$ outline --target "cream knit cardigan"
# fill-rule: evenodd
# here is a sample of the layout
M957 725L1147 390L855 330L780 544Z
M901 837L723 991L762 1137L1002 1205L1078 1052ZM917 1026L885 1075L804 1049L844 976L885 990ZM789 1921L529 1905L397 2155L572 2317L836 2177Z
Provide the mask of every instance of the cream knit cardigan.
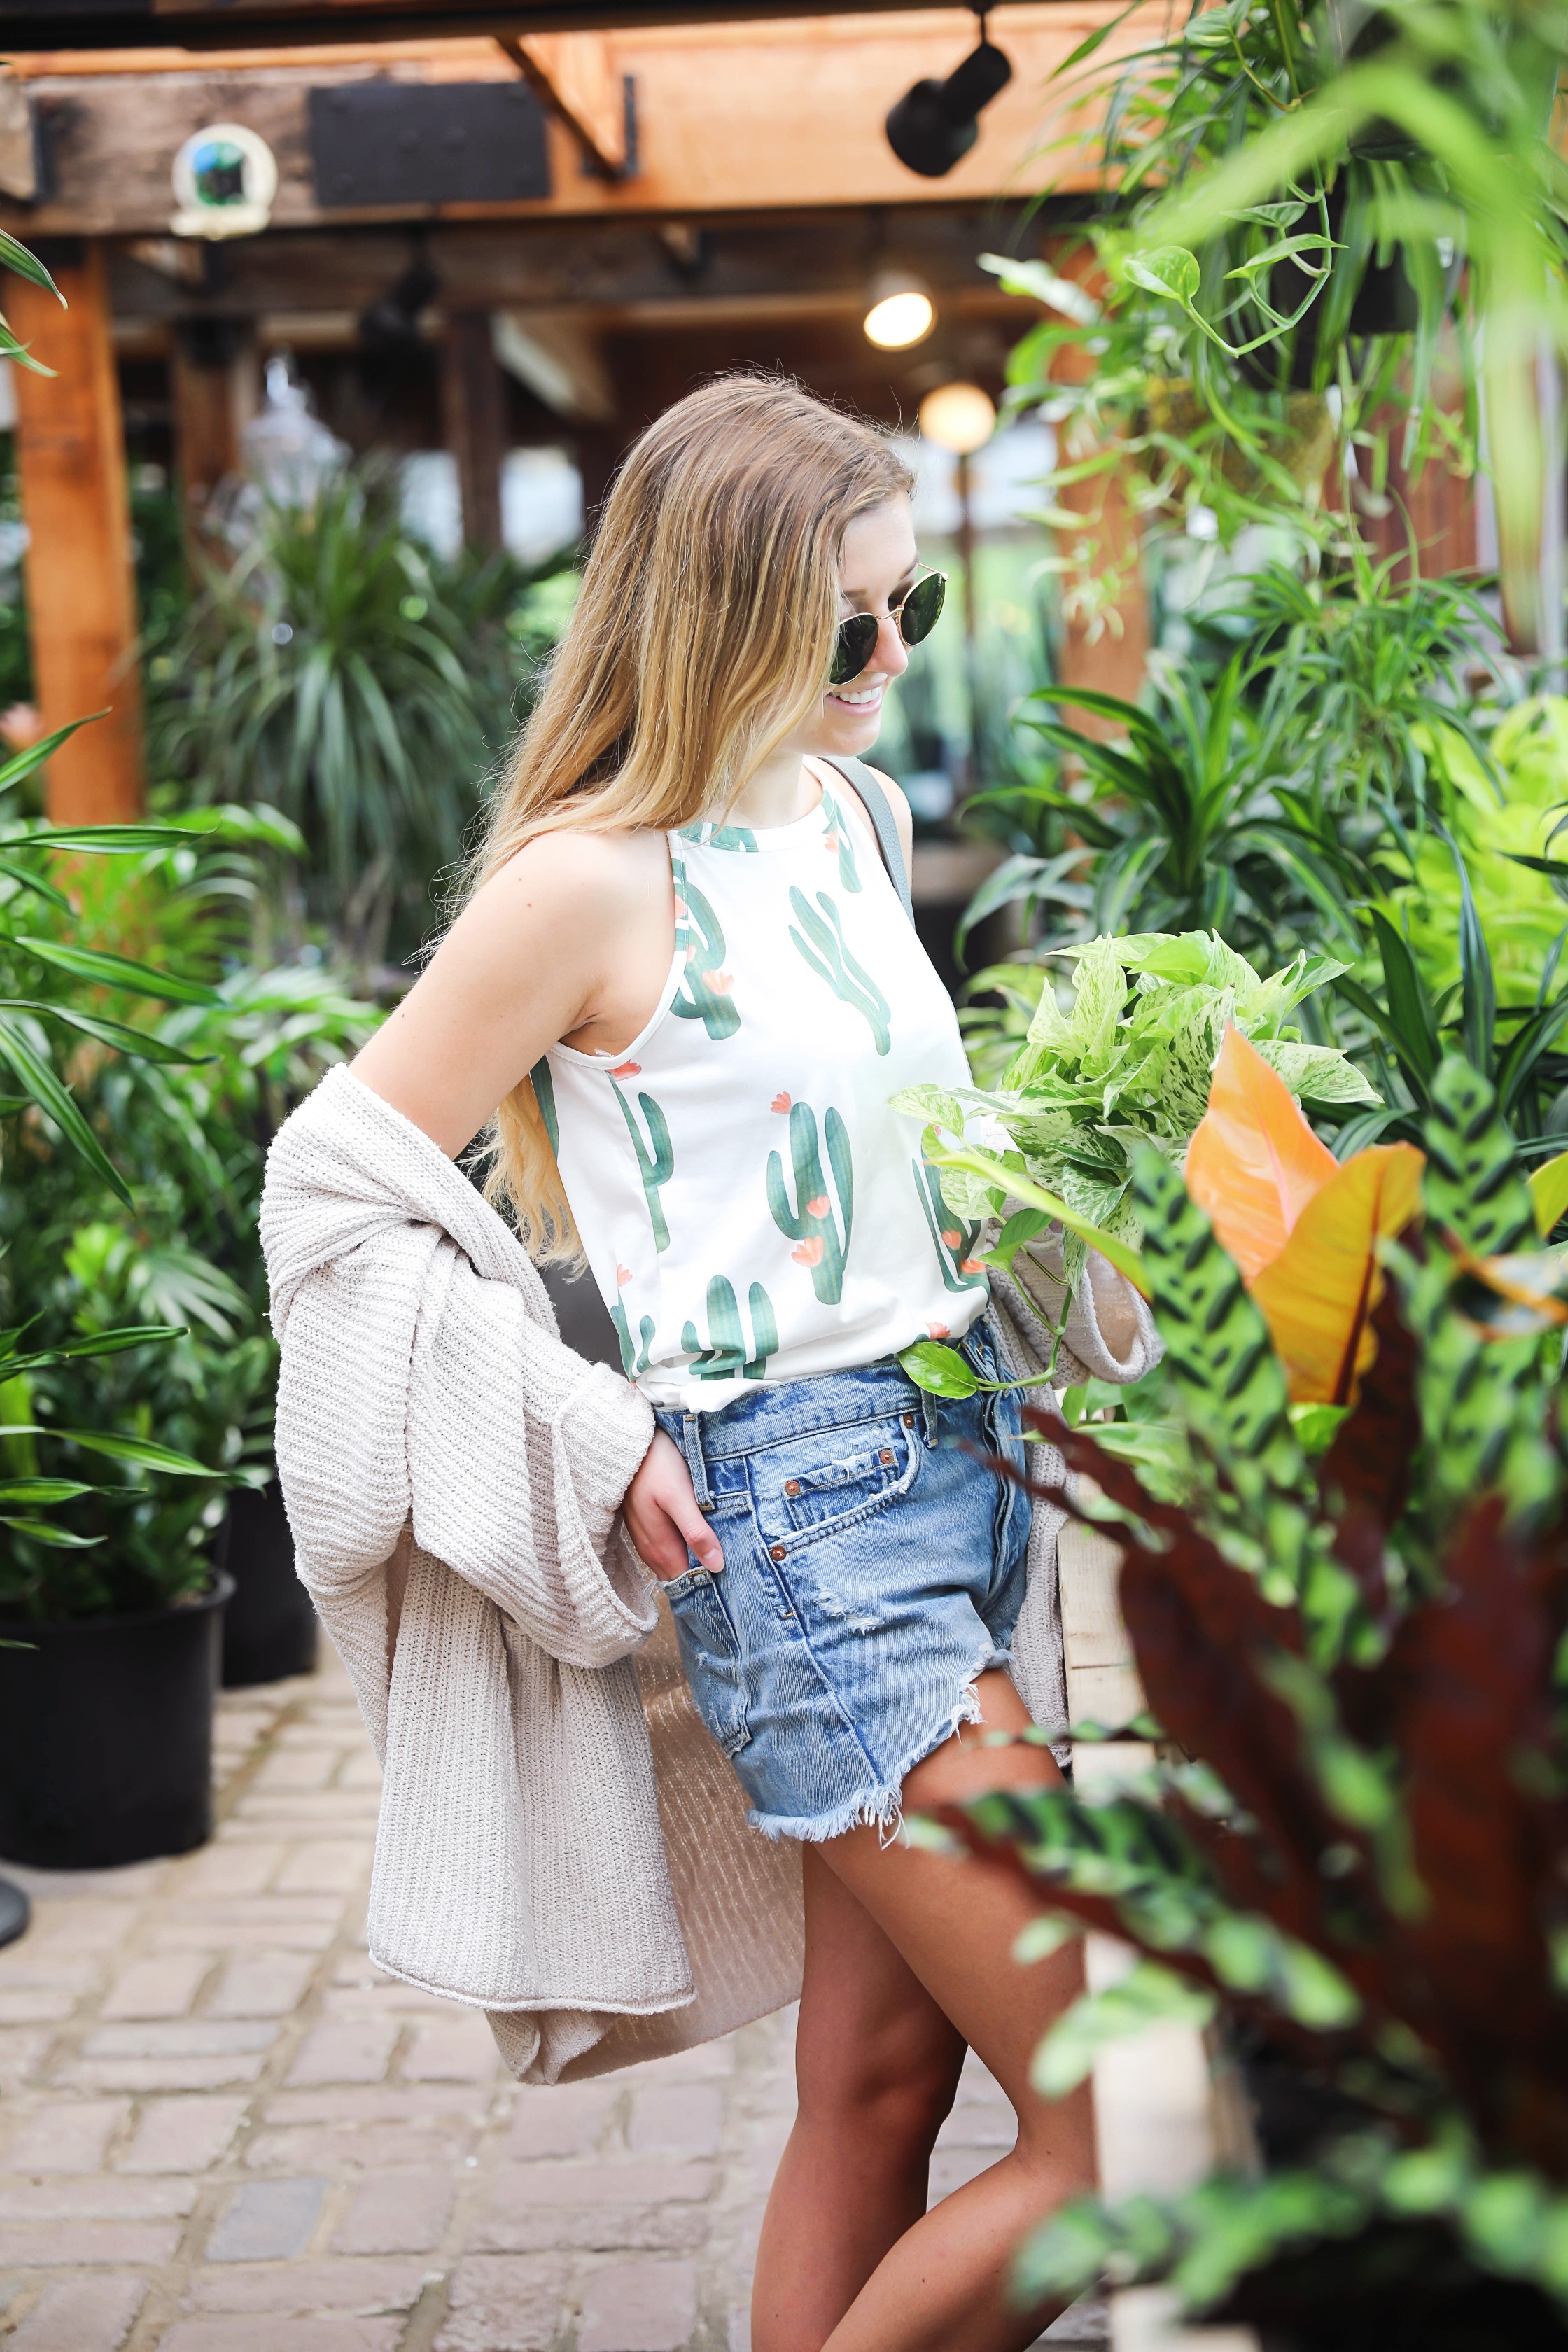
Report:
M486 2011L509 2066L544 2083L594 2074L711 2038L796 1997L801 1957L798 1848L751 1832L739 1783L692 1708L666 1609L622 1530L617 1508L654 1433L649 1406L621 1376L565 1349L540 1276L512 1234L433 1141L345 1069L334 1069L279 1133L270 1154L260 1222L281 1359L276 1453L300 1570L348 1670L385 1771L368 1910L371 1956L393 1975ZM1157 1351L1143 1302L1097 1260L1097 1280L1069 1319L1061 1377L1138 1378ZM1054 1559L1060 1512L1037 1506L1014 1673L1037 1720L1065 1721ZM1059 1267L1018 1258L1030 1287L998 1283L992 1313L1012 1371L1038 1365L1061 1295ZM1040 1475L1060 1475L1060 1455L1041 1448Z

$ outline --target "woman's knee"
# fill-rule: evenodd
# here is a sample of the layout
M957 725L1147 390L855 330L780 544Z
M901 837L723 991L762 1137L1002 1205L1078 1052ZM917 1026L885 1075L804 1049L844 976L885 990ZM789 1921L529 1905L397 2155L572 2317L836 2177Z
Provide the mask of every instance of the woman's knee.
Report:
M819 2121L838 2133L863 2133L903 2148L928 2153L953 2105L965 2053L964 2042L939 2012L885 2021L837 2047L813 2046L810 2035L803 2034L797 2047L797 2084L801 2114L808 2124Z

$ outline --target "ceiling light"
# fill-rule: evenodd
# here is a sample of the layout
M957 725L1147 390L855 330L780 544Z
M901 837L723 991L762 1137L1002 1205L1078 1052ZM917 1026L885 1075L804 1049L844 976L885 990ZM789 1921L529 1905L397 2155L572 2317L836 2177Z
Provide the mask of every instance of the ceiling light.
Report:
M929 178L948 173L977 141L979 113L1012 79L1012 65L1005 54L987 40L984 13L981 13L981 43L944 81L928 79L918 81L890 110L886 119L886 134L896 157L913 172Z
M924 282L910 272L882 271L872 281L863 327L868 339L881 349L905 349L921 341L931 331L935 321L935 305Z
M921 401L918 413L920 430L926 439L953 455L967 456L974 454L989 440L996 424L996 412L994 403L980 386L965 382L953 382L936 388Z

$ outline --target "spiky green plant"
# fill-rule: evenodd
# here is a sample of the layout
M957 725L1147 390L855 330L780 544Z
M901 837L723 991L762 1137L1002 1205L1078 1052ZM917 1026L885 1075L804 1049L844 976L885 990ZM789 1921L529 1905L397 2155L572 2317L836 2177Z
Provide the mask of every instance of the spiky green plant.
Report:
M1375 1318L1377 1357L1316 1459L1301 1444L1262 1315L1171 1168L1152 1153L1139 1163L1147 1276L1169 1352L1159 1376L1176 1482L1141 1477L1135 1428L1114 1452L1042 1419L1073 1471L1092 1475L1124 1553L1120 1595L1152 1715L1131 1729L1163 1744L1151 1780L1098 1801L1068 1790L990 1796L945 1814L978 1851L1024 1874L1051 1919L1040 1947L1087 1923L1133 1944L1142 1957L1131 1980L1071 2010L1041 2046L1036 2079L1051 2093L1081 2080L1106 2039L1163 2014L1226 2019L1289 2056L1317 2094L1316 2133L1257 2179L1217 2175L1184 2199L1075 2203L1037 2234L1022 2259L1021 2288L1032 2299L1076 2294L1094 2278L1171 2277L1192 2311L1289 2328L1293 2344L1352 2352L1392 2345L1437 2352L1568 2342L1568 1770L1562 1645L1568 1628L1568 1450L1558 1393L1568 1287L1560 1254L1536 1252L1532 1209L1490 1087L1457 1056L1431 1082L1425 1229L1405 1234Z

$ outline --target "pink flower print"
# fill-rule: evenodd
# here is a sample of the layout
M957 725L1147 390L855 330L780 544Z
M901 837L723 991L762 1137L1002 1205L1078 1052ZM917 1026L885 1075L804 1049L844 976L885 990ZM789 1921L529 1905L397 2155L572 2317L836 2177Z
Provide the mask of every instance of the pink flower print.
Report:
M824 1255L825 1245L823 1238L818 1235L803 1240L791 1253L793 1261L805 1267L812 1267L820 1264Z
M616 1270L617 1286L623 1286L632 1279L632 1274L630 1269L623 1265L617 1264Z
M734 985L733 976L726 971L720 971L709 975L709 984L714 992L722 995L729 993Z
M826 1195L819 1195L806 1202L806 1213L814 1217L824 1217L827 1215L830 1204Z
M928 1323L926 1328L928 1338L937 1340L944 1340L950 1337L950 1327L942 1322L933 1320Z
M969 1257L961 1262L960 1272L965 1275L973 1275L986 1272L986 1264L984 1258Z
M628 1060L612 1069L610 1073L612 1078L619 1080L628 1079L641 1074L641 1066L634 1060Z
M950 1248L955 1248L961 1244L962 1236L960 1229L942 1229L941 1235L942 1242Z
M781 1091L772 1100L771 1108L774 1113L786 1114L792 1107L792 1096L786 1091Z
M838 837L836 832L828 831L822 835L823 845L829 854L837 856L839 846Z

